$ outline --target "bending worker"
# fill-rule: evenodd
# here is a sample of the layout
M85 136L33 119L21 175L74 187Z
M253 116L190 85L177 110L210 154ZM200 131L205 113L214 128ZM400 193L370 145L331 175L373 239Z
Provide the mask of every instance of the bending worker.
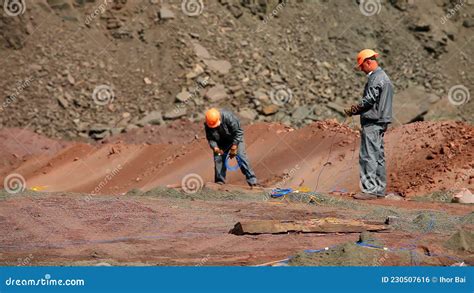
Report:
M257 179L248 161L246 153L243 135L244 135L239 119L232 112L220 109L212 108L206 112L206 120L205 127L206 137L210 146L214 153L215 173L215 182L219 184L225 184L226 174L227 169L226 165L226 161L229 157L231 159L236 158L241 171L245 176L248 184L252 187L257 185Z
M360 172L360 180L362 193L354 195L354 198L361 199L365 199L386 198L386 173L383 138L389 124L392 120L392 112L393 86L388 76L382 68L378 66L377 57L380 55L371 49L366 49L359 52L357 59L357 68L367 74L368 80L365 86L362 99L360 103L344 110L348 116L356 115L360 115L361 127L361 141L359 158Z

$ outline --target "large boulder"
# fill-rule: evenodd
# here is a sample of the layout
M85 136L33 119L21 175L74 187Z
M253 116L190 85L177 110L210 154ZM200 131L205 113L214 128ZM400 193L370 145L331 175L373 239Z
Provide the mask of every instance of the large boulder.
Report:
M424 115L426 115L432 105L440 99L435 96L426 92L424 88L420 86L415 87L411 87L399 93L395 93L393 103L393 124L396 125L406 124L411 122L423 120Z
M223 84L218 84L213 87L209 89L205 95L206 98L212 102L216 102L224 99L228 96L227 95L225 87Z
M147 125L148 124L159 125L163 123L163 118L161 112L157 111L154 111L150 113L137 122L138 125L143 126Z
M172 120L177 119L186 115L187 113L187 109L184 107L175 107L175 108L168 111L163 115L163 118L166 120Z

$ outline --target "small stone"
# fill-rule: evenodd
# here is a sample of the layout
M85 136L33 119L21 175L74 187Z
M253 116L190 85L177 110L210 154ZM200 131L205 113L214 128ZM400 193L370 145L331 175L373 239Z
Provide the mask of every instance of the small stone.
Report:
M328 62L324 61L323 63L322 61L322 66L328 69L332 69L334 67Z
M147 85L151 85L152 83L152 81L147 77L144 78L144 83Z
M262 108L262 113L267 116L275 114L278 110L279 109L278 105L272 104L270 105L268 105Z
M157 111L154 111L148 114L139 121L138 120L137 125L142 126L144 126L148 124L159 125L163 123L163 118L161 112Z
M470 18L472 19L468 19L464 20L463 25L464 27L469 28L474 27L474 18Z
M197 77L203 73L204 73L204 68L198 64L196 64L192 71L187 74L186 77L188 79L193 79Z
M474 194L472 194L470 190L466 188L462 188L462 189L453 195L452 203L453 202L467 204L473 204L474 202Z
M136 125L134 124L130 124L126 126L125 131L128 132L134 129L140 128Z
M228 8L231 13L234 17L238 19L239 18L243 15L243 12L240 6L235 4L232 4L228 6Z
M250 120L254 120L256 119L258 115L256 111L252 109L248 108L243 108L245 109L240 110L239 115L244 119Z
M123 128L119 127L115 127L110 130L112 136L117 135L123 132Z
M58 103L59 103L61 107L66 108L68 107L68 102L63 96L59 95L60 96L57 96Z
M44 68L40 65L36 64L31 64L30 66L30 70L33 71L40 71Z
M217 72L221 74L226 74L231 70L232 66L230 62L225 60L211 60L206 59L204 62L211 70Z
M195 39L199 39L200 37L200 35L196 33L189 33L190 36Z
M197 42L193 42L193 45L195 53L199 58L208 59L212 58L210 54L206 48L201 45Z
M208 76L205 77L199 76L196 80L197 83L203 88L207 87L209 84L210 80Z
M176 18L175 17L175 15L168 7L164 6L160 9L159 14L159 18L163 20L172 19Z
M163 116L164 119L169 120L177 119L187 114L187 112L186 108L177 107L175 108L170 110L166 112Z
M260 89L254 92L254 97L260 101L268 101L269 99L268 95L267 95L263 89L261 91Z
M416 32L427 32L431 30L431 28L430 24L422 20L419 20L419 21L409 26L409 29Z
M389 225L393 225L395 224L400 220L399 217L393 216L388 216L385 221L385 224Z
M182 91L175 96L176 100L182 103L188 102L187 101L191 96L191 94L187 91L184 90Z
M271 76L272 82L278 83L282 83L283 81L282 77L278 74L272 74Z
M245 96L246 95L244 90L241 90L236 92L235 91L234 96L237 100L238 99L244 98Z
M312 111L311 107L307 106L300 106L295 109L292 114L292 118L297 121L300 121L306 118Z
M69 73L67 75L67 79L70 84L73 85L75 84L75 80L73 76Z

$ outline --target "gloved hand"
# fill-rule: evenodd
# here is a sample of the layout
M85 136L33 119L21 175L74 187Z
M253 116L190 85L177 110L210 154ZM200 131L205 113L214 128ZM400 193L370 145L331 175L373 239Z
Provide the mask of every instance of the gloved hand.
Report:
M359 111L360 107L357 105L353 105L349 108L344 109L345 114L350 117L350 116L354 115Z
M232 145L232 146L229 152L229 156L232 160L237 154L237 145Z
M351 117L352 115L352 113L351 108L346 108L345 107L344 112L346 115L346 116Z
M215 147L213 150L216 155L223 155L224 153L219 147Z

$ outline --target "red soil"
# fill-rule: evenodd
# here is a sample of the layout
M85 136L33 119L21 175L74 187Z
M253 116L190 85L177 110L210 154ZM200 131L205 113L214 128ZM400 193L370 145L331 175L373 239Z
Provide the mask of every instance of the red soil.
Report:
M120 194L135 188L147 190L160 186L179 184L184 176L191 173L199 173L204 182L213 180L213 169L212 154L205 140L202 127L188 128L188 142L184 144L184 136L174 143L149 143L153 136L143 134L135 136L142 144L135 144L133 135L122 136L128 143L123 143L114 138L108 143L97 145L78 143L65 144L46 139L28 132L15 139L17 131L1 130L1 156L4 160L1 166L1 174L18 173L26 178L28 188L40 187L45 191L68 191L107 194ZM359 134L348 126L332 121L322 121L298 130L275 124L255 124L245 128L245 137L250 160L261 183L267 187L304 187L323 192L338 190L353 192L358 191L358 154ZM401 192L407 195L422 194L438 190L468 188L472 190L474 186L473 171L474 127L460 122L420 122L390 129L386 135L386 156L389 179L388 190ZM158 131L159 136L155 141L172 141L178 129ZM238 171L228 173L228 183L245 184L244 176ZM8 162L11 157L17 158Z
M0 131L1 174L19 173L26 178L27 187L61 193L55 194L44 193L38 196L12 196L2 200L0 207L0 265L89 265L103 262L126 265L254 265L286 258L305 249L317 249L358 239L359 234L297 234L237 236L227 233L237 221L253 219L303 219L320 217L360 218L365 212L335 206L313 205L282 201L198 200L154 197L110 196L106 194L122 194L134 188L145 190L170 184L180 184L183 176L197 172L205 181L212 181L213 175L212 155L207 144L201 127L189 128L188 136L176 136L173 130L154 127L148 130L137 130L136 135L126 134L102 144L68 143L56 142L26 131L4 129ZM345 125L332 121L324 121L296 130L277 124L257 124L246 127L245 135L249 157L261 182L267 187L293 187L304 186L317 191L358 191L358 132ZM420 122L389 130L386 136L386 149L389 180L389 189L403 192L409 196L444 189L473 188L473 161L474 127L458 122ZM378 233L377 237L390 247L404 247L414 241L438 255L430 265L451 265L453 261L442 245L450 235L433 233L411 233L394 229L388 233ZM369 203L375 207L388 206L412 211L421 210L441 211L452 217L472 214L472 207L468 205L429 202L376 200ZM246 184L241 172L229 172L229 184L224 186L207 185L216 190L237 188ZM472 254L460 252L460 258L469 264L473 264ZM378 265L408 265L396 260L388 259ZM81 192L86 194L67 194L63 191ZM333 195L350 200L347 196Z
M237 236L227 233L240 220L263 219L303 219L321 217L356 218L361 217L352 210L295 203L268 202L180 200L165 198L141 197L120 197L102 196L90 198L86 196L70 195L51 195L46 193L42 196L9 198L0 204L0 223L3 228L0 237L0 265L92 265L103 262L115 265L256 265L283 259L306 249L318 249L342 243L358 241L359 233L302 234L254 235ZM416 244L427 248L431 253L442 255L434 259L437 265L452 265L455 261L443 256L454 254L446 251L441 245L450 236L433 233L421 233L412 234L392 229L389 233L377 233L377 238L391 248L405 247L416 240ZM470 207L445 204L447 214L456 211L463 214L469 213ZM459 256L470 265L474 261L472 254L464 253ZM408 265L409 263L399 263L386 260L377 265ZM420 209L433 208L423 203L418 203Z

